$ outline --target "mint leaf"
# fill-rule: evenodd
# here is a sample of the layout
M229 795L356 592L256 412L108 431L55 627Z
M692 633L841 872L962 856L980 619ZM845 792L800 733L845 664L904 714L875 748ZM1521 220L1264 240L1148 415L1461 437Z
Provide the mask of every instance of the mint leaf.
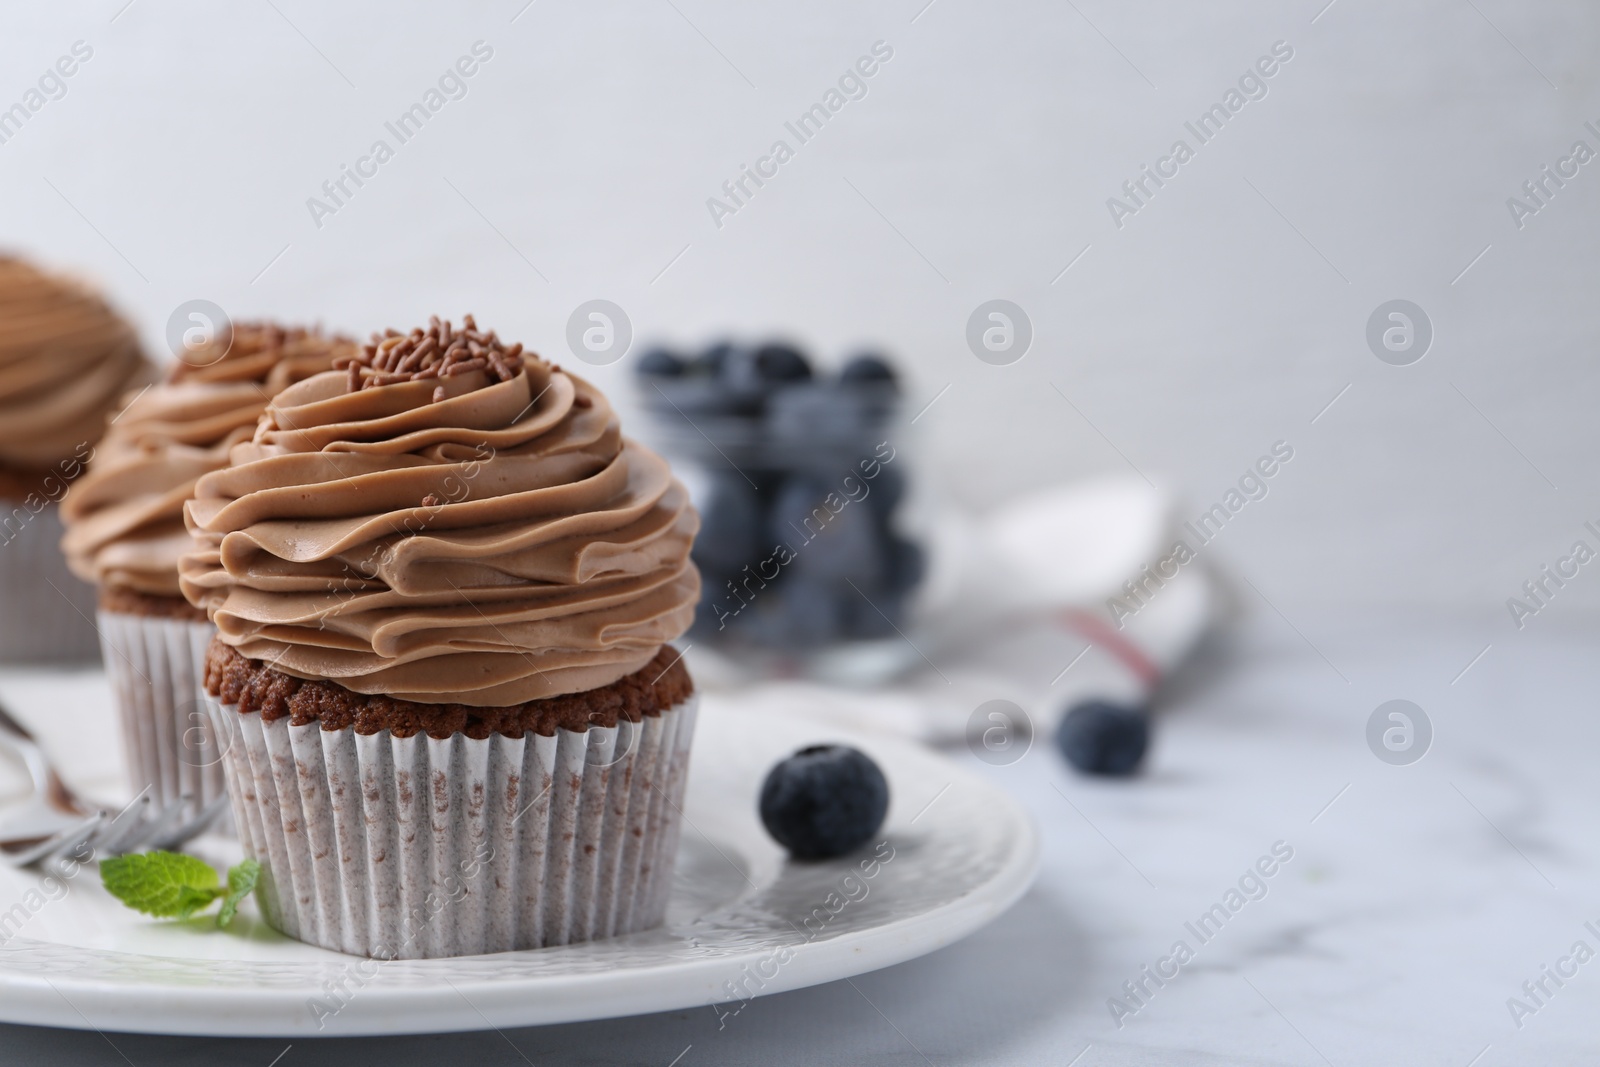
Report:
M258 861L248 858L228 871L226 888L222 886L217 871L202 861L187 855L161 851L132 854L101 861L100 868L103 882L109 892L125 904L145 914L161 918L188 919L221 898L223 902L217 917L217 926L226 927L235 918L239 904L255 889L263 871Z
M258 861L251 859L246 859L228 871L226 894L217 918L218 927L227 927L236 915L238 905L255 889L261 874L261 867Z
M142 913L156 917L188 917L223 893L217 872L207 864L191 856L161 851L110 858L99 863L102 880L107 890L126 905Z
M188 885L180 887L177 905L177 918L184 920L191 918L195 913L208 907L224 892L221 888L202 889Z

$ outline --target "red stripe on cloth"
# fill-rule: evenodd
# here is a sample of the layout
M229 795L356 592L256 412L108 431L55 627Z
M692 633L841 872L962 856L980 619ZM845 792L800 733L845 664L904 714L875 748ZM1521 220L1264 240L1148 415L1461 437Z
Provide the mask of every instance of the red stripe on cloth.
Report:
M1097 616L1083 611L1070 610L1062 613L1060 617L1062 623L1093 644L1105 650L1125 666L1148 687L1153 687L1159 682L1161 673L1158 667L1142 650Z

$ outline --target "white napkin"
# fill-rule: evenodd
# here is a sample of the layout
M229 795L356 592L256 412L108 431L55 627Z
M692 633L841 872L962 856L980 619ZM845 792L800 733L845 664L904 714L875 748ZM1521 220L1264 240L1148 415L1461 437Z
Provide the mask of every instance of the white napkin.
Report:
M999 698L1019 705L1037 734L1050 729L1067 706L1092 696L1143 702L1152 686L1191 651L1214 615L1214 582L1199 559L1181 563L1171 553L1178 537L1171 496L1137 479L1114 478L1057 486L1010 502L979 518L950 512L930 532L931 571L904 637L850 647L803 661L777 661L803 678L752 680L749 664L696 645L686 657L700 687L754 714L802 709L848 728L885 732L938 744L963 739L978 706Z

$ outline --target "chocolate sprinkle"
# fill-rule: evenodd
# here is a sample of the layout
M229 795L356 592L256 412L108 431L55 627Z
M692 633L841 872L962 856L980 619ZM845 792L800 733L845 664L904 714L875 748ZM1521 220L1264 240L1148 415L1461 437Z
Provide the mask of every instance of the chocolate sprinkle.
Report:
M471 314L464 316L459 330L448 321L432 315L427 329L415 328L407 335L391 329L375 334L356 356L335 360L334 369L348 370L348 392L419 380L446 379L477 371L487 372L493 382L508 382L523 370L523 344L504 345L493 331L481 331ZM432 392L435 403L446 398L446 389L441 385Z

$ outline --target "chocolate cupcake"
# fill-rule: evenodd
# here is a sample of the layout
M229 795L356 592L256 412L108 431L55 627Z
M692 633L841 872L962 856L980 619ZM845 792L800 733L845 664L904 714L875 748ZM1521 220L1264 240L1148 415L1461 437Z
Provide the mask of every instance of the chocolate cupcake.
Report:
M582 941L642 929L662 921L676 848L695 704L690 681L671 642L690 626L700 586L688 553L699 521L663 459L624 437L606 399L588 383L478 329L469 316L459 330L433 319L429 329L382 335L340 370L287 388L270 406L252 442L235 449L232 466L201 478L186 515L199 547L182 562L183 591L218 627L205 674L243 849L265 866L262 898L268 922L289 935L324 947L381 958L476 954Z
M128 389L153 377L153 370L142 355L133 328L92 291L75 281L48 274L25 262L0 256L0 602L0 662L91 661L97 653L93 591L69 572L57 547L62 533L59 505L92 456L120 399Z
M61 507L67 530L61 546L74 573L98 587L98 621L107 669L117 702L129 776L135 791L149 787L157 801L171 802L186 794L197 808L222 793L221 752L209 729L198 687L206 646L215 631L205 614L181 595L178 560L195 546L183 519L183 507L201 476L226 466L232 446L249 440L271 398L284 387L330 369L335 358L356 353L354 342L302 329L287 329L271 324L241 324L177 362L163 381L131 396L103 439L91 464Z

